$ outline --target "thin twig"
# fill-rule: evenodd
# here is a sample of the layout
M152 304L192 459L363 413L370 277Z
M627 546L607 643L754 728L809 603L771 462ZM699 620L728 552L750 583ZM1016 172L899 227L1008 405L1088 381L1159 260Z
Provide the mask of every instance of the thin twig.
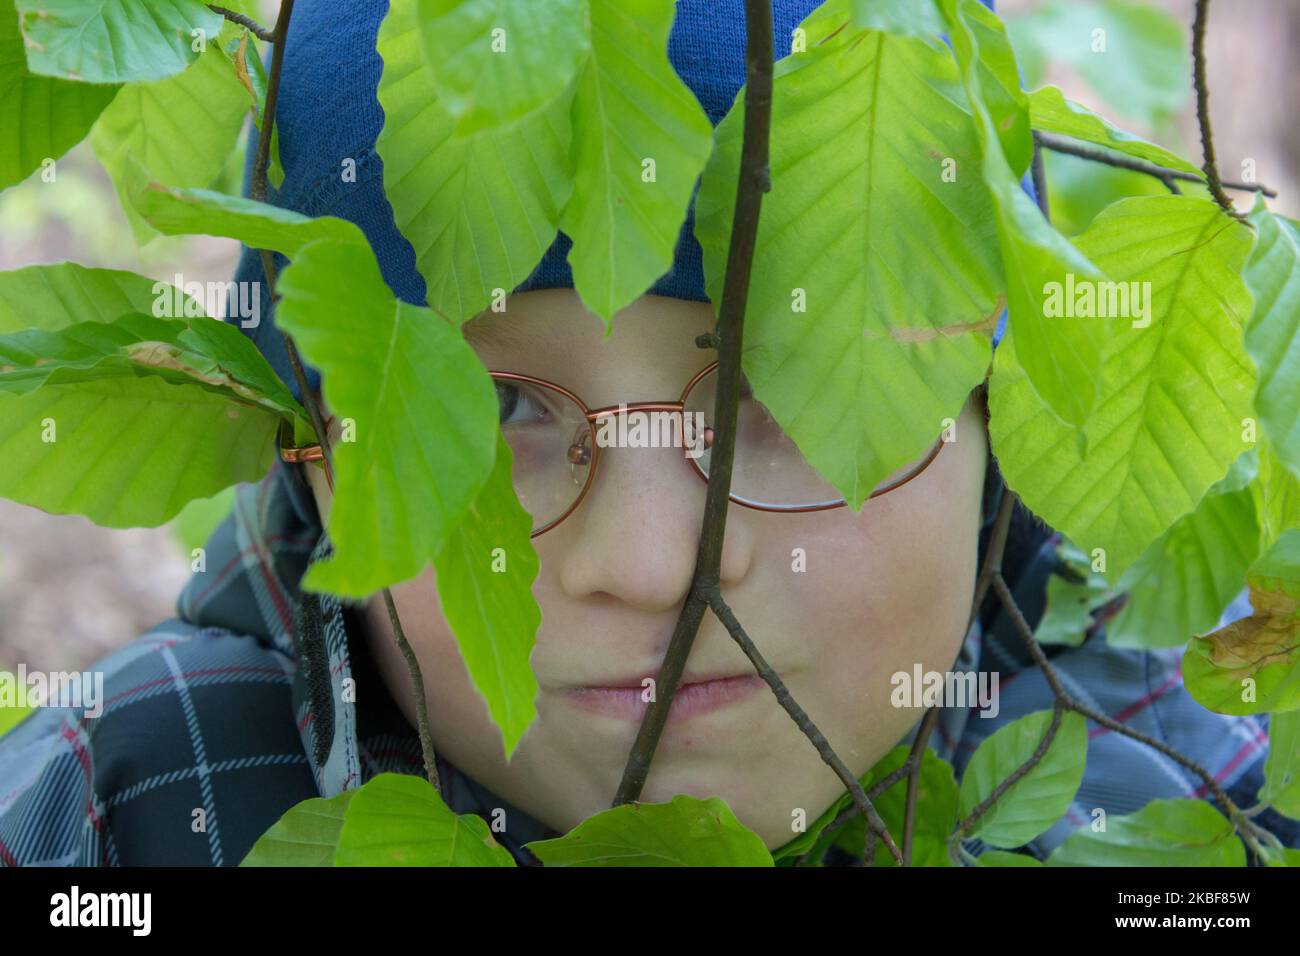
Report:
M926 746L939 716L938 709L932 707L925 715L914 739L906 765L907 773L907 788L905 798L905 808L902 853L902 865L910 867L919 785L919 777Z
M868 828L882 838L892 854L901 866L902 856L887 827L874 808L857 778L837 755L827 739L797 702L748 636L723 598L719 589L715 588L709 593L709 605L754 666L755 670L771 688L777 700L839 778L851 795L855 806L867 822Z
M746 0L746 67L745 114L736 204L716 333L719 345L714 421L715 440L711 450L705 509L693 580L658 675L655 699L649 706L629 755L614 801L616 806L636 800L641 792L705 610L709 592L720 583L722 547L728 510L741 371L743 326L763 194L771 188L768 167L773 85L772 13L770 0Z
M250 197L259 202L265 202L271 143L283 65L285 42L295 0L282 0L274 32L262 38L274 43L264 109L250 189ZM385 587L382 591L396 642L406 661L411 677L417 705L417 723L426 775L434 789L441 795L441 790L427 712L423 679L417 660L406 639L390 590ZM332 452L322 408L309 384L303 363L292 337L285 330L279 329L282 339L303 402L322 448L326 478L330 488L334 488ZM272 302L276 300L277 271L273 254L262 248L259 252Z
M426 776L435 791L441 795L442 790L436 764L436 756L431 743L431 733L427 709L427 703L421 669L417 659L405 636L390 588L383 588L382 593L394 634L395 641L405 660L413 682L418 730L422 746L422 755ZM430 741L429 745L425 747L425 741Z
M979 804L955 828L954 837L958 840L962 839L978 821L997 801L1003 794L1035 768L1045 757L1053 742L1062 721L1065 708L1058 698L1051 722L1033 753L1007 777L1000 781L991 793Z
M274 42L276 33L267 29L248 16L217 5L208 4L209 9L219 14L229 21L244 27L252 33L259 39L265 42Z
M1193 28L1193 80L1196 93L1197 111L1203 154L1203 167L1208 187L1214 199L1233 218L1244 219L1246 215L1239 212L1224 191L1216 164L1208 105L1209 91L1206 76L1206 62L1204 50L1204 43L1208 14L1209 0L1196 0Z
M1147 162L1074 142L1066 138L1042 131L1034 131L1034 138L1045 148L1054 152L1073 156L1102 164L1145 174L1160 180L1168 185L1171 180L1205 183L1205 179L1196 174L1182 170L1171 169ZM1258 192L1269 198L1275 198L1278 192L1262 184L1231 181L1221 181L1221 187L1242 191Z
M1003 578L1000 573L994 577L993 587L1035 662L1043 674L1059 706L1076 713L1112 731L1140 742L1163 754L1200 778L1205 789L1213 795L1246 842L1259 857L1263 852L1256 838L1252 825L1206 768L1167 744L1120 722L1103 713L1080 702L1065 690Z

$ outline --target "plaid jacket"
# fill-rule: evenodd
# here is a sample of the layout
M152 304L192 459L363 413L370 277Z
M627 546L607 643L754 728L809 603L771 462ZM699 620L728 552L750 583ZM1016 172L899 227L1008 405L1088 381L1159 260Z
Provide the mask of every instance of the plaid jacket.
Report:
M234 865L287 809L308 797L336 795L382 772L422 773L419 742L396 708L357 636L351 609L330 598L302 594L297 587L307 564L329 552L315 509L291 470L278 464L262 482L240 487L232 513L207 543L205 571L196 574L178 599L177 614L94 667L104 673L104 710L96 719L72 709L39 709L0 741L0 863L7 865ZM1181 684L1179 651L1139 652L1108 648L1098 626L1080 648L1061 649L1052 659L1067 687L1081 699L1177 748L1206 766L1241 806L1250 806L1260 784L1267 741L1264 720L1210 714L1192 700ZM1027 848L1041 858L1100 806L1110 814L1128 813L1159 797L1205 797L1201 783L1169 759L1120 735L1091 726L1086 776L1069 814ZM1050 691L1005 618L995 614L982 618L964 643L954 670L993 669L1000 671L1001 711L995 719L974 718L968 710L943 709L931 744L960 774L981 740L1016 717L1051 706ZM533 862L521 844L555 834L442 761L440 769L448 801L457 812L507 811L508 831L499 838L521 862ZM1050 537L1038 546L1015 583L1016 596L1033 623L1042 612L1045 581L1055 566L1055 541ZM1269 811L1258 819L1290 845L1300 845L1300 826ZM342 704L341 685L354 679L357 704Z

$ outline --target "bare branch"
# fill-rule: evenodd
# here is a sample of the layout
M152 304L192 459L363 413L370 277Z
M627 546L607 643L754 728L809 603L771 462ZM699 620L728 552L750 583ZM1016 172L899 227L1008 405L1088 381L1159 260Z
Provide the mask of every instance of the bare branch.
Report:
M719 351L714 419L715 442L712 446L704 516L692 585L676 625L658 677L655 701L650 704L630 753L613 805L631 802L639 797L708 601L708 594L719 585L722 551L729 500L741 372L743 326L763 193L770 189L768 167L773 85L772 9L769 0L745 0L747 32L744 130L735 209L716 333Z
M1201 177L1187 171L1171 169L1140 160L1077 143L1066 138L1042 131L1034 131L1034 139L1045 148L1054 152L1073 156L1106 165L1149 175L1164 182L1171 190L1177 188L1170 184L1173 180L1200 183L1206 182ZM1241 191L1258 192L1270 198L1278 196L1276 191L1262 184L1230 181L1219 183L1223 187Z
M274 42L276 37L274 32L263 27L252 18L248 16L217 5L208 4L209 9L223 16L226 20L244 27L252 33L259 39L265 42Z
M1203 168L1211 195L1226 213L1238 219L1244 219L1245 215L1236 209L1224 191L1216 164L1208 105L1209 91L1206 76L1206 63L1204 49L1204 41L1208 14L1209 0L1196 0L1193 28L1193 50L1194 82L1197 104L1197 114L1201 137L1203 157Z

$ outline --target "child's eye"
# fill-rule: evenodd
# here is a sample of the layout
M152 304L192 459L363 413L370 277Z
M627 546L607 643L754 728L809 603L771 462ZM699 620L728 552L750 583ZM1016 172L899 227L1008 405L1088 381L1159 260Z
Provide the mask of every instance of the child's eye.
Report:
M495 381L499 405L500 425L512 424L516 425L545 422L550 419L549 411L540 398L532 393L528 386L500 380Z

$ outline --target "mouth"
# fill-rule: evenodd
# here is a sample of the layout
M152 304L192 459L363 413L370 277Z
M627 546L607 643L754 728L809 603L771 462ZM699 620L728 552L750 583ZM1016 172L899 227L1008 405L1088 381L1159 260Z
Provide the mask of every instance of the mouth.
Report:
M720 710L748 698L767 686L759 676L751 674L709 678L701 677L695 678L685 677L674 695L668 717L668 724ZM577 707L586 711L630 720L642 720L649 706L646 698L650 691L639 681L608 685L586 685L570 688L563 693Z

